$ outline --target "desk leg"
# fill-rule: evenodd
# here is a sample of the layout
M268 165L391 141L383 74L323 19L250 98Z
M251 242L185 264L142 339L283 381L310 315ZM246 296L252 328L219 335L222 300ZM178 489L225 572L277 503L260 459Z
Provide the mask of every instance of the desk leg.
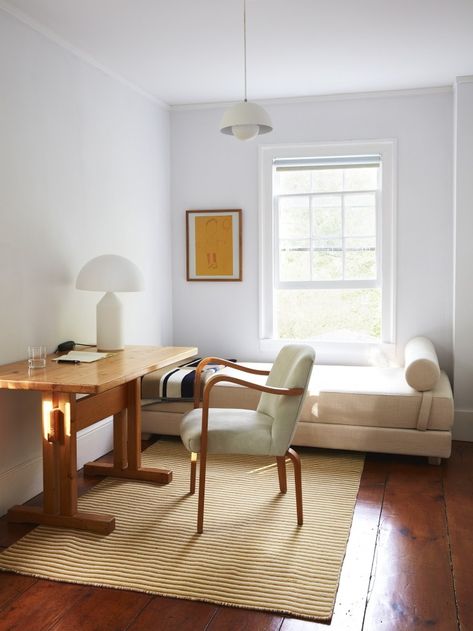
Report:
M127 409L126 407L127 429L124 423L122 413L116 414L114 418L114 448L119 452L114 454L114 465L96 462L84 465L84 473L88 476L96 475L118 477L148 481L164 484L171 482L172 478L172 471L168 470L141 466L141 379L139 378L124 385L126 389ZM126 442L126 456L123 448ZM126 428L129 432L126 438ZM123 466L127 459L128 464Z
M127 445L127 414L126 410L123 410L114 415L113 424L114 467L122 470L128 468Z
M42 441L43 463L43 507L44 513L51 514L59 514L59 482L58 459L59 455L58 444L54 439L54 431L57 430L57 416L54 417L52 411L55 407L54 395L48 393L43 393L42 398Z
M43 508L24 506L14 506L8 512L8 520L14 522L22 522L83 529L108 535L114 528L115 521L113 516L79 512L77 505L77 442L75 417L76 405L75 395L71 394L45 392L42 398L43 462Z
M71 396L66 394L58 394L54 396L55 402L55 408L62 411L58 425L58 434L55 438L55 446L57 450L57 460L59 471L59 512L64 515L71 516L77 513L77 441L75 417L75 407L76 403L75 396Z
M127 409L128 425L128 453L129 467L135 471L141 469L141 379L128 383L128 405Z

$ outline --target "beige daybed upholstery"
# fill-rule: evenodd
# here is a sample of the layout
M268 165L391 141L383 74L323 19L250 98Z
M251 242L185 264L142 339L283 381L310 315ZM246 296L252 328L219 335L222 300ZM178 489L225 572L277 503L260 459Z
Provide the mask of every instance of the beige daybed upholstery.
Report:
M439 457L449 457L451 449L451 430L453 422L453 398L448 376L439 369L435 348L427 338L416 337L405 346L405 367L374 367L315 365L293 443L297 445ZM178 435L182 414L192 408L192 403L185 401L153 401L158 390L157 385L163 370L144 376L142 388L143 405L142 412L142 432ZM216 407L228 407L256 409L260 393L230 383L219 383L214 388L211 404ZM253 367L270 368L271 364L246 363ZM252 380L265 384L266 377L251 376ZM226 368L222 373L234 375L234 370Z

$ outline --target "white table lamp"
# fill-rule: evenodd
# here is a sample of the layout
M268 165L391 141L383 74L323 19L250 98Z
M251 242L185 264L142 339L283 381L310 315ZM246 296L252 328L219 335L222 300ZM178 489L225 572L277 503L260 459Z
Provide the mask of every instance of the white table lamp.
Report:
M144 278L138 267L127 258L117 255L108 254L95 257L85 264L79 273L76 283L76 289L106 292L97 305L96 323L97 331L97 349L104 351L115 351L124 349L123 321L122 316L122 303L114 292L135 292L144 290Z

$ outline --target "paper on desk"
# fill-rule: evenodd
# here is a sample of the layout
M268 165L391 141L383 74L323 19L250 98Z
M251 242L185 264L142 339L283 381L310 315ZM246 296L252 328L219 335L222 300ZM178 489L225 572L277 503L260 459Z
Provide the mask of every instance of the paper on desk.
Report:
M94 362L98 360L102 359L110 355L109 353L101 352L75 351L71 351L66 354L54 359L54 361L59 361L57 360L74 362L89 363Z

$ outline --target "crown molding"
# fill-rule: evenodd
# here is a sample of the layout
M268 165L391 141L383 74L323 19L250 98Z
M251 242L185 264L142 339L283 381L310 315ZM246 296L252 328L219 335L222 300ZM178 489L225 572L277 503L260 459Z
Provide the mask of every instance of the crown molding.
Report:
M286 97L267 99L255 99L255 102L264 106L319 102L330 101L376 98L413 96L432 94L452 93L453 89L452 85L421 88L392 90L329 94L295 97ZM178 111L208 109L217 109L226 108L234 105L237 101L185 104L175 104L169 106L171 111Z
M163 109L168 110L170 109L169 105L152 94L122 76L96 60L95 58L84 51L74 46L51 30L24 13L8 4L7 0L0 0L0 9L60 47L66 50L82 61L93 67L120 83L149 100Z

